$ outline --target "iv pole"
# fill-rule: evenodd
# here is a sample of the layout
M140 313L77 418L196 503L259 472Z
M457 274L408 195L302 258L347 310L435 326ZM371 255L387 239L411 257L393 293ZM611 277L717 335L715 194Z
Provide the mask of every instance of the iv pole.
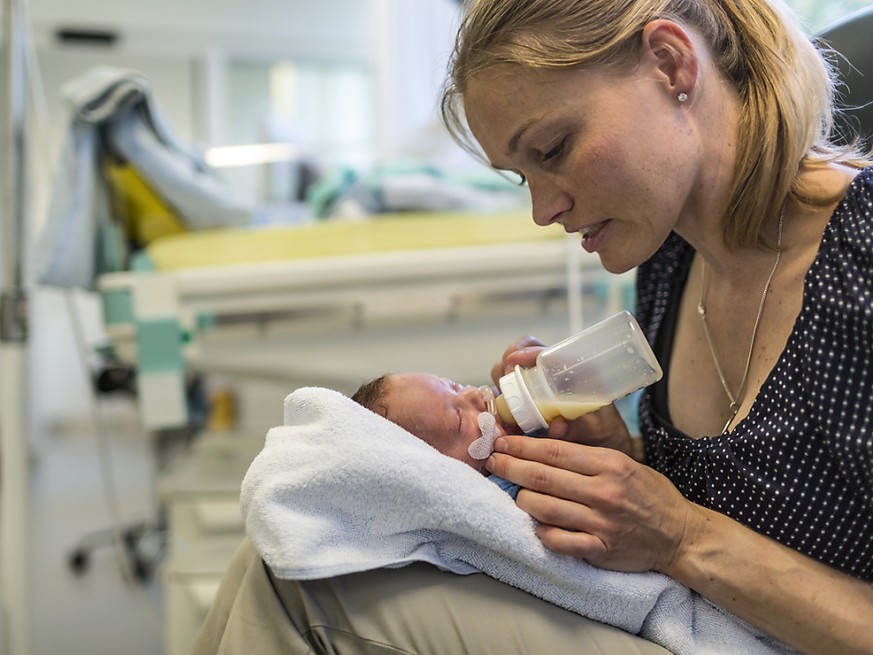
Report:
M0 655L24 655L28 654L29 612L30 600L27 583L29 568L29 494L27 363L28 319L27 296L24 286L24 267L26 203L26 81L24 0L4 0L5 36L5 86L2 141L2 195L0 199L0 329L0 554Z

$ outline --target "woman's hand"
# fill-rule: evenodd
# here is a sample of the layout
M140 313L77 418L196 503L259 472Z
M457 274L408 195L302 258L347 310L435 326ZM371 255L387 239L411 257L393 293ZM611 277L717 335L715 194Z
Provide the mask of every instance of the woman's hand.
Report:
M631 437L624 421L613 404L611 404L571 422L559 416L550 423L547 436L556 439L560 439L593 446L613 448L633 457L636 461L643 461L644 457L642 440ZM492 367L491 376L494 384L498 385L500 378L514 369L516 365L526 368L534 366L538 355L545 347L541 341L530 335L519 338L507 347L501 360Z
M696 506L685 499L666 477L618 451L550 439L509 436L496 440L494 452L485 465L487 470L523 486L516 503L538 521L537 534L546 546L556 552L581 558L598 567L626 571L669 571L674 560L679 557L686 539L693 539L701 518Z
M546 347L544 343L532 336L524 336L519 338L507 347L501 360L493 365L491 375L493 383L498 386L500 378L514 370L516 365L526 368L534 367L537 355Z
M642 440L631 436L623 419L614 404L610 404L572 421L568 421L562 417L555 418L550 424L547 434L549 438L564 440L586 445L614 449L628 455L638 462L644 461L644 449Z

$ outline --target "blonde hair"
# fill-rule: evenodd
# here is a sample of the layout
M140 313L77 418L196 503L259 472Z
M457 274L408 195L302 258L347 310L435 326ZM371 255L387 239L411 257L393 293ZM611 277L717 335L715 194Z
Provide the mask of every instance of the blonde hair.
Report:
M470 151L476 151L462 114L461 102L469 82L477 73L504 64L551 69L603 66L629 71L639 60L643 29L648 22L663 17L698 31L710 47L715 65L736 89L741 101L733 186L721 220L723 241L732 248L768 244L760 235L762 222L777 215L787 199L805 206L822 206L836 199L817 196L803 185L798 175L802 167L836 160L858 168L869 165L870 159L854 145L836 146L832 140L836 74L829 53L808 39L794 14L779 0L470 0L457 36L442 100L442 118L455 139Z

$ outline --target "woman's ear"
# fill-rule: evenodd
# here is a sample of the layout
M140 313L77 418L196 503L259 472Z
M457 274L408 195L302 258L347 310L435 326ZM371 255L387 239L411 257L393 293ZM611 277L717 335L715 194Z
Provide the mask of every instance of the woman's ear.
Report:
M644 27L642 35L642 60L647 61L654 71L662 78L668 92L675 97L683 93L689 95L696 85L699 63L695 45L687 31L676 22L665 19L658 19L650 22Z

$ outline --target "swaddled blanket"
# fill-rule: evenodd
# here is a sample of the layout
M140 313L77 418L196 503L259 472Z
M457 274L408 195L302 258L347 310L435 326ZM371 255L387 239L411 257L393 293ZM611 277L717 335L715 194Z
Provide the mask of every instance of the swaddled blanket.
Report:
M241 499L248 537L276 576L286 579L315 579L385 567L399 567L420 560L459 574L481 572L574 612L642 636L678 654L727 653L787 653L794 652L662 574L612 572L592 567L583 561L547 551L534 534L534 521L505 493L467 465L443 455L406 431L330 389L304 388L291 393L285 401L284 425L269 430L264 448L252 464L243 481Z

